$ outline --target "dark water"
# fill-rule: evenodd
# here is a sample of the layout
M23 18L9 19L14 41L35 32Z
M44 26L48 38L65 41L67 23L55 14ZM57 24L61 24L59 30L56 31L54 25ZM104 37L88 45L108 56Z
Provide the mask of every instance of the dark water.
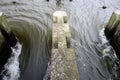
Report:
M47 66L50 59L51 47L51 39L52 25L52 21L53 13L57 10L63 10L67 12L68 14L69 23L71 31L72 37L72 44L71 46L75 49L77 60L78 67L80 76L80 80L113 80L112 78L117 73L112 70L112 64L116 58L115 56L114 58L114 52L115 51L110 48L106 53L105 49L110 47L106 41L106 43L102 43L101 37L99 37L99 32L105 25L108 21L111 15L114 10L120 9L120 1L118 0L74 0L70 3L69 0L63 0L59 3L56 2L56 0L51 0L48 2L45 0L0 0L0 11L4 12L7 19L13 31L23 45L22 50L19 61L20 63L20 69L21 71L20 76L20 80L42 80L46 72ZM103 7L105 6L106 8Z

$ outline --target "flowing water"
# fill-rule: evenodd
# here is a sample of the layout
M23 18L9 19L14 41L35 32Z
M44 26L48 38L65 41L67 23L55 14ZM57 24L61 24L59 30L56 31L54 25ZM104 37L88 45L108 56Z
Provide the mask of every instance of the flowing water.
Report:
M18 58L21 52L22 46L19 42L13 47L11 47L12 51L11 56L8 60L8 61L4 66L4 70L2 70L1 75L3 76L2 80L16 80L20 77L20 73L19 64Z
M68 16L68 20L72 36L72 40L71 38L72 44L70 45L74 48L76 55L77 59L77 63L80 77L80 80L120 80L116 77L118 77L116 70L116 66L114 69L113 62L117 59L113 49L112 48L109 44L104 35L104 32L100 32L100 31L105 25L108 21L113 11L117 9L120 9L120 0L74 0L71 2L68 0L49 0L49 3L45 0L0 0L0 11L4 12L7 19L13 31L21 43L23 44L21 53L19 57L19 63L20 71L19 76L20 74L20 80L42 80L46 73L47 67L49 63L50 59L51 49L51 38L52 26L53 20L52 22L53 13L58 10L62 10L67 12ZM19 70L18 67L17 69L13 69L15 70Z

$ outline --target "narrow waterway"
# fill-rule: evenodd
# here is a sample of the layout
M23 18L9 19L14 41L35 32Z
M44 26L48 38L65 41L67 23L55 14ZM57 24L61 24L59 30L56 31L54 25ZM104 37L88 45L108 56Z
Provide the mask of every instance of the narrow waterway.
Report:
M47 67L49 63L51 54L51 41L52 23L53 13L58 10L62 10L67 12L68 16L68 20L72 36L71 42L72 42L71 46L75 49L76 56L77 58L77 62L80 78L80 80L118 80L117 75L115 70L113 70L113 64L112 64L116 59L116 55L115 57L114 51L106 40L103 32L100 32L105 26L114 10L120 10L120 0L74 0L70 2L69 0L60 0L61 2L57 0L49 0L49 3L45 0L0 0L0 11L4 13L12 29L12 30L20 41L22 45L22 51L19 58L20 75L19 79L22 80L42 80L44 76L46 73Z

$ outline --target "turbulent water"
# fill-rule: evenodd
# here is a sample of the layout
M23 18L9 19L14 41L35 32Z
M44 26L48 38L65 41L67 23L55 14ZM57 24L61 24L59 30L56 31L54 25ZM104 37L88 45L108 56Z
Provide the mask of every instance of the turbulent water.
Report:
M51 46L51 38L52 26L53 20L52 22L53 13L58 10L62 10L67 12L69 24L72 36L72 45L71 45L75 50L80 78L80 80L112 80L116 78L117 76L112 63L116 60L116 56L114 54L114 50L113 50L105 39L104 34L102 31L99 37L99 32L108 21L111 15L114 10L120 9L120 0L74 0L70 3L69 0L49 0L49 3L45 0L0 0L0 11L4 12L5 15L13 31L23 45L21 54L19 59L20 67L20 80L42 80L46 72L49 60L50 60ZM104 41L100 39L104 39L106 41Z
M22 46L18 41L17 44L13 47L11 47L12 51L11 56L8 60L8 61L4 66L4 70L2 70L1 75L3 76L2 80L16 80L20 77L20 73L19 64L18 58L21 52Z

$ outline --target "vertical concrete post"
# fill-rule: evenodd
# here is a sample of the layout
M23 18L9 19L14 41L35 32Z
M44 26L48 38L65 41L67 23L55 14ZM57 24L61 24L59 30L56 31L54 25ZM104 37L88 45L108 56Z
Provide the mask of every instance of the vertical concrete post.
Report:
M57 23L53 23L52 39L52 43L53 45L51 59L52 57L51 62L51 80L79 80L78 68L77 67L75 53L73 49L71 48L70 47L70 43L71 35L68 23L67 22L67 16L66 12L62 11L56 11L53 15L54 22L55 22Z
M4 29L4 30L8 32L6 33L10 33L11 30L9 26L8 25L7 20L5 18L3 13L1 11L0 13L0 29ZM0 31L0 47L1 47L5 40L2 34L1 33Z
M112 15L107 25L105 30L105 34L107 37L108 38L112 37L114 34L117 27L118 29L118 27L120 20L120 11L114 11L112 14Z

